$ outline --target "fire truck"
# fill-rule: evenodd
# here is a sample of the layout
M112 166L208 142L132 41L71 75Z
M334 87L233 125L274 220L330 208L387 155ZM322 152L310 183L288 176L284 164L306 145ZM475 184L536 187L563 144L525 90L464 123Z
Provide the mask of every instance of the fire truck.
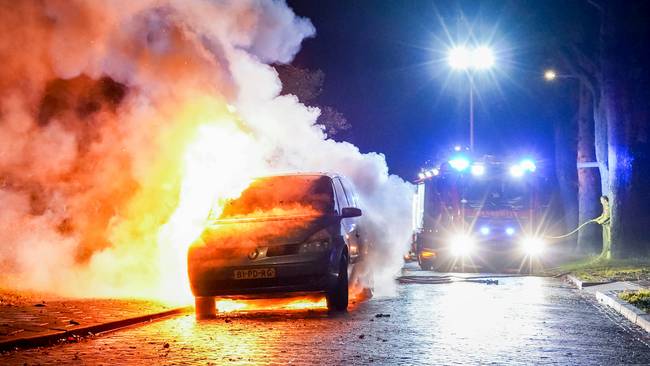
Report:
M546 230L544 220L549 207L550 196L547 179L535 160L529 157L514 159L498 159L493 156L472 157L469 151L457 151L447 159L420 172L413 203L413 238L411 254L423 270L454 271L485 271L524 270L531 261L538 261L543 255L547 246L542 235Z

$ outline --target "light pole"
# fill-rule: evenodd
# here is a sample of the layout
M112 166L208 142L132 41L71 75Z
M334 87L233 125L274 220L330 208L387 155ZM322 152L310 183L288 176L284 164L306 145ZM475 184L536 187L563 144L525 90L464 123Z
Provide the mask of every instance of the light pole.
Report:
M487 70L494 66L495 60L492 50L486 46L481 46L471 49L462 46L458 46L449 50L448 61L452 69L457 70L466 71L469 79L469 135L470 151L474 150L474 88L474 72L478 70Z

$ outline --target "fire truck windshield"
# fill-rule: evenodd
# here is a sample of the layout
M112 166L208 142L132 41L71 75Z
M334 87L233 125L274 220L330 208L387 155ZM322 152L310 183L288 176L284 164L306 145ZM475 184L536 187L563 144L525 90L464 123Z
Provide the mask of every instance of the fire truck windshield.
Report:
M495 209L504 209L521 210L530 207L530 190L526 183L521 181L513 181L498 179L487 179L483 180L473 179L469 179L462 182L460 189L461 198L465 201L467 206L472 208Z
M466 207L487 210L500 210L504 209L515 210L521 210L530 208L532 194L532 190L529 184L524 180L517 181L505 178L497 177L489 178L485 177L478 179L471 177L441 177L437 183L437 188L440 193L443 200L452 205L454 200L460 200Z

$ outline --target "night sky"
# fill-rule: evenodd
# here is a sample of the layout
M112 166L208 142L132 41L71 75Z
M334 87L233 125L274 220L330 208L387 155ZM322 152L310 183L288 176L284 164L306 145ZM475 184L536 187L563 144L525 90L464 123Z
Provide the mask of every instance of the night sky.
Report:
M567 8L533 1L322 1L288 0L289 4L297 14L309 18L316 27L316 37L306 40L293 65L300 67L323 70L325 74L324 90L317 102L333 106L344 114L352 126L351 130L336 138L351 141L364 152L375 151L385 153L391 171L411 181L426 160L458 143L468 144L469 87L467 74L450 69L446 59L446 51L453 43L488 44L495 49L496 66L492 71L475 73L475 101L476 147L478 152L496 154L531 154L542 160L553 161L553 122L573 119L570 100L573 94L570 80L559 80L552 84L545 82L542 76L545 68L553 65L544 43L544 37L553 37L553 12L556 8L566 17Z

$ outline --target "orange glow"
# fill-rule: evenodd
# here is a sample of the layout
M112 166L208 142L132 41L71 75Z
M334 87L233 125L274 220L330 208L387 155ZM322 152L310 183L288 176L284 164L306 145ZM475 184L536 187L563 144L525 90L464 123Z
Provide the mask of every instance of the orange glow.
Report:
M436 255L436 253L435 252L427 251L422 251L422 257L427 258L435 257Z
M260 299L246 300L238 300L223 298L215 300L218 313L278 311L320 310L327 310L327 305L325 297L318 294L310 296L306 296L283 298ZM369 299L371 296L368 291L360 286L351 285L349 292L349 304L348 309L352 310L360 303Z
M285 2L210 2L200 1L146 2L124 7L120 2L18 2L8 11L0 11L0 26L8 43L0 47L6 66L0 69L0 125L0 199L1 267L0 286L53 292L69 297L134 298L156 299L174 305L191 304L193 299L188 278L188 248L210 227L209 216L220 217L230 200L239 196L253 178L286 171L330 171L344 174L361 188L358 193L368 227L366 241L382 255L368 256L386 279L380 283L395 287L391 275L400 264L398 245L410 234L408 208L411 185L389 172L383 153L363 153L349 142L334 141L319 122L319 108L303 105L296 96L284 94L275 64L290 63L303 40L315 32L306 18L296 18ZM300 206L264 211L269 216L312 214ZM29 39L31 48L19 47ZM244 262L249 251L242 252Z
M190 303L193 298L189 288L187 273L187 252L189 247L204 231L208 224L208 216L211 210L223 210L223 204L214 208L214 202L222 203L240 193L257 169L256 164L252 163L255 148L250 137L241 127L238 117L231 112L235 109L210 98L202 100L198 99L184 110L182 118L186 121L183 125L191 131L170 131L168 136L171 141L182 146L181 160L175 170L177 176L178 202L172 215L158 233L158 237L161 296L175 302ZM223 159L224 156L237 156L237 159ZM222 172L229 172L226 177Z
M218 312L225 313L251 311L267 311L290 310L322 310L327 309L326 301L325 297L319 296L311 297L299 297L275 299L236 300L228 299L218 299L216 303Z

